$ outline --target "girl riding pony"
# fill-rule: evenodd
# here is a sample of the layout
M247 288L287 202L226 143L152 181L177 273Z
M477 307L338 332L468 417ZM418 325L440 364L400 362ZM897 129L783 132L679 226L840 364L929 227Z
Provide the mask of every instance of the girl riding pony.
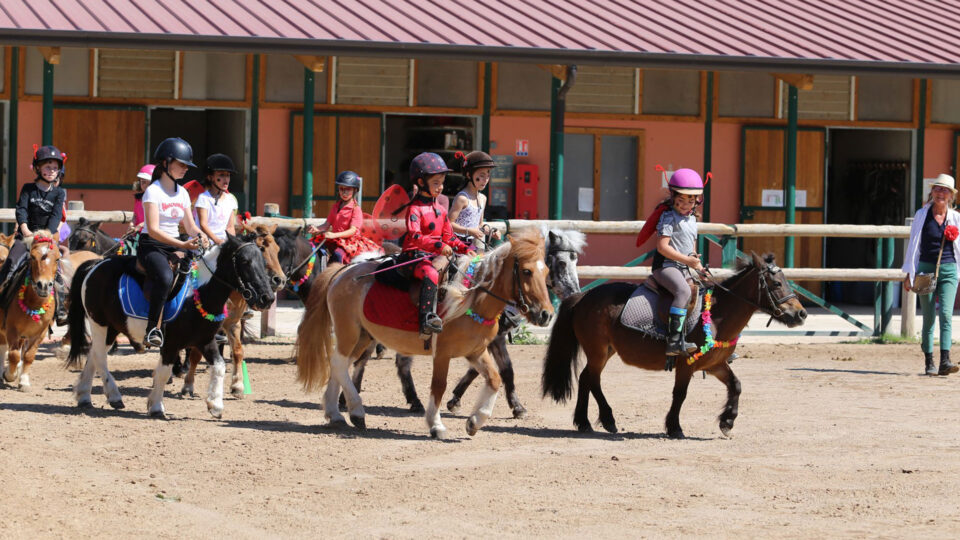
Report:
M495 164L493 160L487 153L480 151L475 151L468 154L463 159L462 169L465 176L465 183L457 194L451 207L449 214L453 230L464 243L471 247L475 247L478 241L482 242L484 237L483 228L483 215L487 200L486 196L481 192L489 182L492 170ZM495 228L492 233L492 239L499 239L500 233ZM463 158L462 154L458 152L457 156Z
M349 264L352 259L361 253L368 252L382 253L382 247L361 233L364 217L357 199L362 180L355 172L347 170L338 174L335 181L337 187L339 199L332 207L326 219L326 223L318 228L312 228L308 231L314 235L323 235L323 239L330 244L330 257L332 261Z

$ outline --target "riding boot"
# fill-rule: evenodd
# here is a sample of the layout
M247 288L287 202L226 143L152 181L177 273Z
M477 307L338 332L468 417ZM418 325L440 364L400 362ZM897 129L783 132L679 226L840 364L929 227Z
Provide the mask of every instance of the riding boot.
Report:
M437 285L426 279L421 282L420 300L419 304L420 324L420 334L422 339L429 339L431 334L443 332L442 319L436 314Z
M55 278L54 287L56 296L55 300L56 304L55 313L55 317L57 326L65 326L68 322L68 312L66 304L67 293L66 289L66 285L60 272L58 271Z
M940 358L939 375L944 376L960 371L960 367L950 361L950 351L940 349Z
M934 376L938 375L938 370L934 361L933 354L932 352L924 352L925 366L925 374L929 376Z
M668 324L668 339L666 353L667 356L676 356L692 354L698 348L695 344L685 341L683 334L686 310L675 308L671 308Z

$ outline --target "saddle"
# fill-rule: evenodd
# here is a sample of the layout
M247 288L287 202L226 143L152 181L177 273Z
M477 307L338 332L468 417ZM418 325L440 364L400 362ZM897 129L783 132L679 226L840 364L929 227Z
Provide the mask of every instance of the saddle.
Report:
M666 325L669 315L669 310L673 302L674 295L665 287L658 283L654 275L650 275L642 284L657 295L656 313L658 321ZM686 308L688 314L694 311L699 301L699 284L689 277L685 280L690 288L690 300Z
M620 323L631 329L640 331L648 337L663 341L667 340L667 323L669 315L669 309L674 296L651 277L642 284L636 287L624 305L619 316ZM702 304L701 290L698 284L689 278L688 283L691 288L691 300L687 307L687 314L683 331L684 336L690 333L699 321Z
M375 282L364 299L363 312L365 317L376 324L402 330L415 332L419 330L419 309L420 281L412 278L414 264L410 264L392 268L418 256L402 255L389 257L377 267L377 271L387 269L375 275ZM438 297L438 306L442 301L445 291L442 285L450 281L456 273L455 261L452 265L447 257L439 256L433 260L433 264L440 274L440 285Z
M123 265L124 270L119 282L118 294L124 313L129 317L147 319L149 307L149 302L144 293L146 276L145 270L135 256L119 256L115 258ZM178 315L186 299L192 295L193 289L192 284L186 279L191 261L178 251L173 255L168 255L168 262L174 272L174 281L167 295L163 312L163 322L168 322Z

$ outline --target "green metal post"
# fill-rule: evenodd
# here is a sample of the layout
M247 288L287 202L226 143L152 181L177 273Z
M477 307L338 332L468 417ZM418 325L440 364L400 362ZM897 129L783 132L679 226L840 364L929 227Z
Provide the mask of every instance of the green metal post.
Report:
M704 179L711 170L712 166L712 133L713 125L712 118L713 114L714 72L707 72L706 87L706 101L704 135L704 150L703 163ZM704 222L709 222L711 217L710 212L710 202L712 186L708 183L705 187L703 196L702 217ZM709 244L704 237L700 236L698 240L698 251L702 256L702 260L704 264L709 264Z
M788 94L788 126L786 140L784 185L786 218L785 223L793 225L796 221L796 207L797 150L798 112L798 89L791 83ZM784 267L794 267L794 237L789 236L785 238L785 262Z
M882 282L876 282L874 286L874 327L873 336L882 336L882 312L881 308L882 302ZM875 244L876 248L875 265L876 268L882 268L883 262L883 238L877 238Z
M53 144L53 102L54 80L54 69L52 64L44 60L43 65L43 76L42 115L42 128L41 145L49 145Z
M250 166L248 173L248 183L245 210L255 215L259 213L258 208L258 166L259 144L259 92L260 70L261 63L259 54L253 55L252 89L250 136L250 148L249 152Z
M737 254L737 238L729 236L724 236L721 238L722 268L731 268L735 266Z
M490 122L492 103L492 89L491 85L492 77L492 65L489 61L484 64L484 83L483 106L481 120L481 131L482 135L481 142L481 149L483 152L490 153Z
M915 203L914 208L917 209L924 204L923 182L924 176L925 127L926 121L927 95L927 79L921 79L919 93L919 111L918 126L916 136L915 184Z
M551 131L550 146L550 180L549 219L558 220L562 218L564 141L563 126L563 104L559 98L560 89L562 84L560 79L553 77L551 87L551 120L550 127Z
M304 68L304 104L303 127L303 163L302 167L303 173L302 181L303 207L303 217L308 218L312 217L313 197L313 139L314 117L314 74L311 70Z
M886 281L883 285L883 308L881 334L887 333L893 315L894 291L894 282ZM894 268L894 238L883 238L884 255L883 268Z
M10 96L8 149L6 202L5 207L12 208L17 200L17 172L18 116L19 68L19 47L12 47L11 60ZM12 230L12 226L5 223L4 227L8 235Z

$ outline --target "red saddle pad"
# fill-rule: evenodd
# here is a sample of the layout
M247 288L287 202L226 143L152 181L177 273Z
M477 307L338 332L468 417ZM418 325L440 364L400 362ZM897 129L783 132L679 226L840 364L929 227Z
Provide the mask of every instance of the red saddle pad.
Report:
M409 292L392 287L375 281L364 299L363 312L365 317L370 321L379 325L401 330L415 332L419 331L419 320L418 307L411 301Z

